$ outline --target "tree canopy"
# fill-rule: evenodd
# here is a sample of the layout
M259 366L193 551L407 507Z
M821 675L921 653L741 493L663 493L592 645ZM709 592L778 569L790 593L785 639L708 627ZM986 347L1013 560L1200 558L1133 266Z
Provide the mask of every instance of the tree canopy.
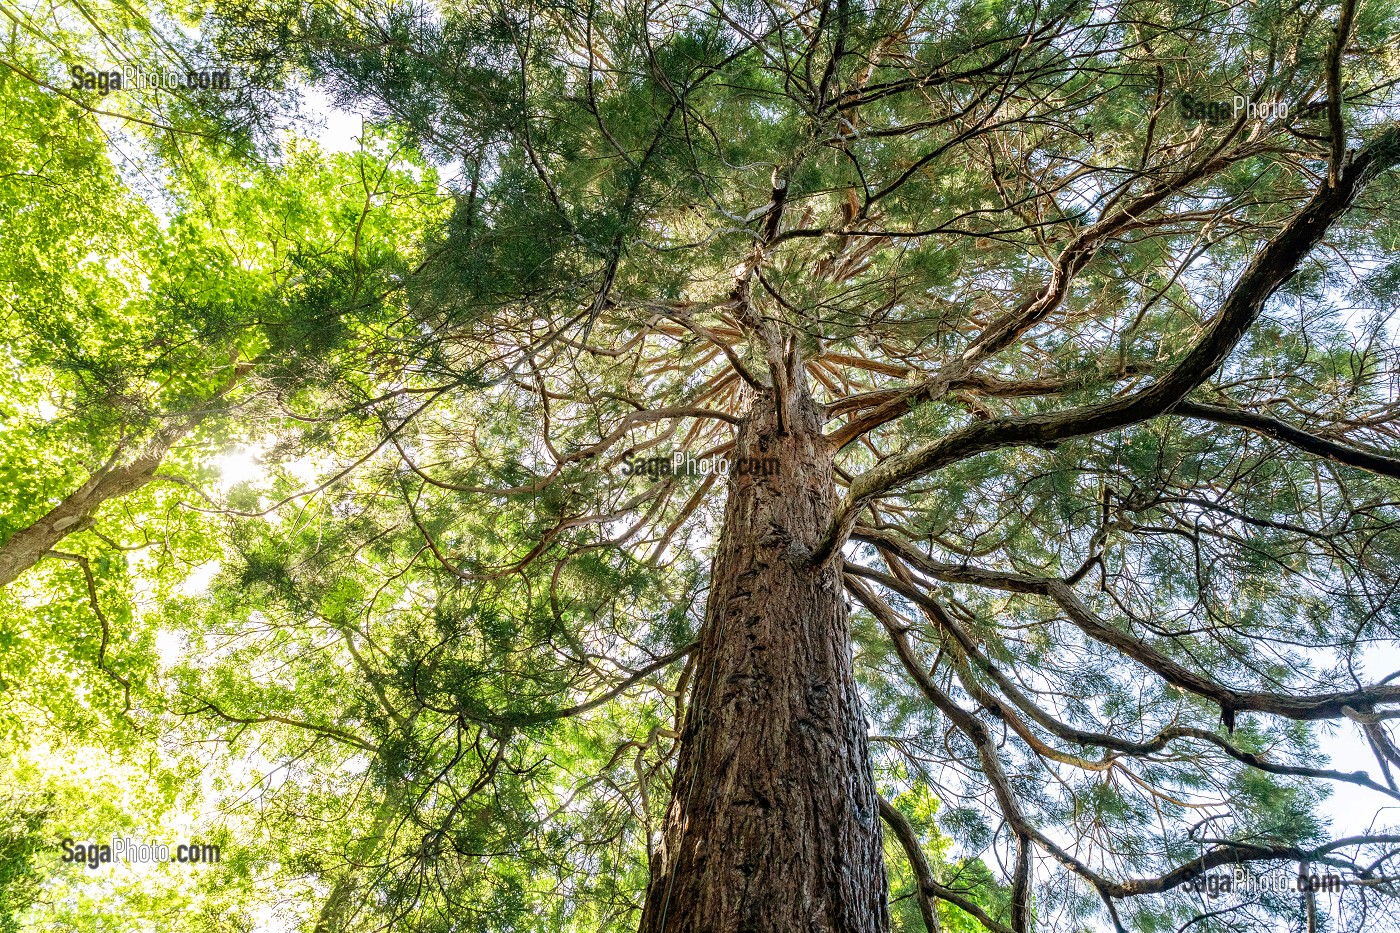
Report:
M0 313L4 319L0 462L0 930L796 931L1379 930L1394 928L1400 829L1373 800L1398 799L1400 590L1399 124L1400 10L1393 2L1069 2L543 3L246 0L179 11L129 4L14 9L0 64ZM117 836L218 845L219 864L98 867L60 862L60 842ZM230 70L233 88L87 88L74 72ZM312 142L304 101L317 93L365 119L351 152ZM1337 876L1339 890L1206 889L1223 878ZM1337 831L1321 810L1330 795L1358 795L1362 831ZM1366 771L1328 761L1341 736L1373 757Z

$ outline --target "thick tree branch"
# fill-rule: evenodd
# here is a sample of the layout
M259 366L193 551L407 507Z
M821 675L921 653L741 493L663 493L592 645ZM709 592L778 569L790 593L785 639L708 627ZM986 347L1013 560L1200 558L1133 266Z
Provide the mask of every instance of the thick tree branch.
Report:
M235 387L252 368L252 362L236 363L229 380L198 410L159 430L128 463L118 464L126 449L120 443L110 459L81 485L41 518L13 534L0 545L0 587L6 586L41 559L60 541L68 535L91 527L96 520L96 512L104 502L128 495L151 482L168 452L219 407L216 403Z
M1365 147L1347 165L1335 185L1325 183L1284 228L1266 244L1240 276L1205 334L1168 373L1145 389L1111 401L1032 416L993 419L975 423L887 460L853 479L846 498L813 559L827 560L845 539L859 511L871 501L909 481L969 457L1010 446L1051 445L1062 440L1106 432L1165 414L1184 400L1188 393L1212 376L1258 316L1267 300L1293 275L1305 257L1322 240L1334 222L1343 215L1371 179L1400 162L1400 127L1391 126Z
M1183 400L1172 410L1172 414L1223 424L1241 427L1264 436L1283 441L1299 449L1331 461L1393 478L1400 478L1400 460L1361 448L1342 444L1314 435L1280 420L1259 413Z
M1335 29L1328 57L1326 79L1328 97L1329 148L1330 152L1328 173L1330 183L1335 185L1342 170L1345 156L1345 131L1342 112L1343 98L1341 72L1343 56L1353 28L1357 0L1342 0L1338 23Z

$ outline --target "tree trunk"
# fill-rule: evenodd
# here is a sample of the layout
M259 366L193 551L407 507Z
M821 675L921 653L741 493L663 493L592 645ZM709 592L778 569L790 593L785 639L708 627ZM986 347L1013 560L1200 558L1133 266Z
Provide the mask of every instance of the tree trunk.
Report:
M641 933L884 933L889 926L880 819L863 714L854 679L838 555L816 566L805 559L831 521L837 498L832 469L832 447L822 438L819 411L796 380L782 431L771 393L757 393L736 442L728 499L664 834L654 864L641 924ZM737 468L772 457L773 475Z
M150 483L169 451L199 425L214 409L215 404L239 383L253 366L249 361L238 363L236 355L232 361L232 375L201 409L191 413L183 419L156 432L129 464L117 465L119 459L126 451L126 444L120 443L108 461L50 511L32 524L13 533L0 544L0 587L7 586L48 554L53 547L67 536L90 528L96 522L96 512L105 502L128 495Z
M97 471L82 485L46 514L30 525L15 532L0 545L0 587L6 586L39 561L59 542L68 535L87 529L94 524L96 511L105 502L128 494L148 484L154 475L167 448L158 448L155 453L146 452L132 464L124 467L105 467Z
M352 846L354 852L347 854L347 863L332 885L318 917L313 933L342 933L363 906L369 891L362 876L367 874L372 863L381 857L385 838L393 822L404 818L402 810L406 796L404 783L397 782L390 785L376 811L374 821L368 834L360 838Z

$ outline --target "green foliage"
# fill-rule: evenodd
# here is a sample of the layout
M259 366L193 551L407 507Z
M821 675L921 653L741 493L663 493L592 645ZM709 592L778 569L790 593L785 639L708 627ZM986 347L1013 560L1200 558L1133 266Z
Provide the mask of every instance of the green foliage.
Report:
M113 4L14 15L0 70L0 542L10 540L110 465L128 464L184 425L145 481L108 501L0 595L0 752L19 794L0 817L0 929L249 931L273 924L335 930L633 930L671 786L690 662L723 518L724 487L693 476L624 476L623 457L725 451L751 394L739 375L775 380L761 327L804 361L821 403L906 393L910 411L841 449L841 481L981 422L1044 415L1127 396L1185 360L1238 276L1326 173L1324 82L1334 7L1141 0L1120 4L969 2L688 6L244 1L215 9ZM1317 762L1309 724L1241 714L1166 682L1079 626L1043 594L968 584L955 570L972 566L1074 583L1088 608L1166 659L1243 690L1315 693L1357 683L1365 646L1400 634L1400 514L1394 481L1304 456L1265 437L1168 414L1111 431L985 451L885 494L860 520L896 523L947 571L919 582L977 646L975 658L915 599L888 596L931 679L988 724L1027 817L1125 877L1158 874L1199 855L1198 813L1229 842L1309 847L1325 839L1317 782L1249 767L1208 738L1275 762ZM1356 269L1314 251L1198 394L1383 443L1394 413L1395 180L1380 178L1328 240ZM915 828L938 878L995 918L1008 918L1007 841L972 740L914 686L881 621L857 607L852 637L883 790ZM979 330L1040 293L1060 250L1124 203L1218 152L1229 157L1088 249L1059 302L972 378L941 383ZM227 855L216 871L94 872L53 863L51 837L126 831L217 840ZM246 80L232 95L69 92L53 75L95 55L151 66L225 58ZM1346 126L1363 139L1394 109L1396 9L1364 3L1346 59ZM302 81L367 116L356 152L335 154L281 130ZM1062 752L1049 758L1010 723L1009 681L1069 730L1122 739L1186 727L1196 732L1142 756L1025 725ZM1236 96L1309 104L1286 126L1240 128L1191 116L1180 102ZM1103 919L1087 886L1036 884L1033 926L1066 930ZM1199 917L1198 904L1172 891L1124 909L1129 927L1173 931ZM920 930L912 869L887 834L894 929ZM1293 920L1298 905L1266 902L1247 921ZM940 902L944 930L977 930L975 918ZM858 544L846 556L875 567L889 556Z
M22 916L37 898L42 878L35 859L43 847L43 832L48 814L44 800L8 797L0 806L0 909L0 933L18 933Z

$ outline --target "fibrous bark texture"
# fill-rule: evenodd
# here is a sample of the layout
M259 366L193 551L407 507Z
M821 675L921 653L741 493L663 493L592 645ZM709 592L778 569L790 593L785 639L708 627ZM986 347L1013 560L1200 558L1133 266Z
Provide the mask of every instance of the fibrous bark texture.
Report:
M662 847L655 861L641 926L642 933L878 933L888 930L887 893L877 795L871 768L865 721L854 679L839 560L814 564L807 558L829 524L836 501L831 446L822 438L817 407L803 395L793 397L781 422L773 395L759 392L739 433L734 458L773 458L771 476L761 469L733 469Z

